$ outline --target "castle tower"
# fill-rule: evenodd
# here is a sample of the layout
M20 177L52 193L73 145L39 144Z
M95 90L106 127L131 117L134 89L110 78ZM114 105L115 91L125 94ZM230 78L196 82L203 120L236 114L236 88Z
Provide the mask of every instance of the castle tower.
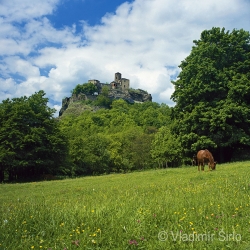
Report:
M121 79L121 73L117 72L116 74L115 72L115 77L114 82L119 82Z

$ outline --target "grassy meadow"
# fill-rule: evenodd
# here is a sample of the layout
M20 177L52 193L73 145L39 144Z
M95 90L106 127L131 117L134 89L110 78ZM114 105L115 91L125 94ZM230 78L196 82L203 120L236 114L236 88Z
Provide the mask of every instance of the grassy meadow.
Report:
M250 161L218 165L216 171L209 172L207 165L204 172L198 172L196 167L187 167L172 169L149 170L149 171L61 180L14 184L0 184L0 250L7 249L11 250L44 249L48 250L85 249L195 249L250 249Z

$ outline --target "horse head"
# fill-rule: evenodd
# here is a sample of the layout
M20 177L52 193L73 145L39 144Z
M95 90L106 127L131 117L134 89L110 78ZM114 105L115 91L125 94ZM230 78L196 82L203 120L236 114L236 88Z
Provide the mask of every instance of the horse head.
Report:
M214 161L211 163L209 163L209 165L213 171L214 170L216 169L216 163L218 162Z

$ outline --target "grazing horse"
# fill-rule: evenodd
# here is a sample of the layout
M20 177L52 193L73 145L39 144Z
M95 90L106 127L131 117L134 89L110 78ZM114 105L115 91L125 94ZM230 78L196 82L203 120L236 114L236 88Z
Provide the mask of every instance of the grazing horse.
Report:
M207 162L208 164L209 170L212 169L210 170L215 170L216 166L216 162L215 162L213 157L211 153L206 149L204 150L202 150L198 151L197 155L198 171L200 171L200 167L201 165L201 170L204 171L204 167Z

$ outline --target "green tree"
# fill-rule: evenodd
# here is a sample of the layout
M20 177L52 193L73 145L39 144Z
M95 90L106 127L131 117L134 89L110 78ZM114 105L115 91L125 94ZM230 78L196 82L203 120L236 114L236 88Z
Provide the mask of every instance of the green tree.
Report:
M151 149L151 153L153 160L157 163L159 167L164 166L168 167L169 165L173 166L177 166L180 165L182 156L182 149L179 141L176 136L177 135L173 135L169 127L168 126L164 126L159 129L159 130L155 135L155 137L152 143Z
M234 29L231 33L223 28L211 28L213 29L203 31L199 40L195 40L190 55L184 60L180 64L181 71L177 80L172 82L175 86L175 90L171 97L176 103L172 114L175 121L174 130L180 137L185 153L189 154L202 148L216 148L216 153L220 154L220 161L229 160L224 158L236 147L250 147L250 40L250 35L247 31Z
M110 108L112 103L112 100L108 97L109 89L107 86L104 86L102 89L101 93L97 96L97 98L95 102L95 105L100 106L107 107L105 108Z
M81 93L85 94L92 95L96 92L98 91L96 86L94 84L90 83L85 83L83 84L78 84L72 91L71 90L72 94L76 94L77 95Z
M0 157L1 175L3 178L3 172L9 173L9 180L20 178L31 178L47 173L55 174L59 171L63 170L67 154L67 146L65 138L58 128L58 123L53 117L55 110L48 107L47 105L48 99L44 97L45 93L41 91L28 97L15 98L4 100L0 106Z

